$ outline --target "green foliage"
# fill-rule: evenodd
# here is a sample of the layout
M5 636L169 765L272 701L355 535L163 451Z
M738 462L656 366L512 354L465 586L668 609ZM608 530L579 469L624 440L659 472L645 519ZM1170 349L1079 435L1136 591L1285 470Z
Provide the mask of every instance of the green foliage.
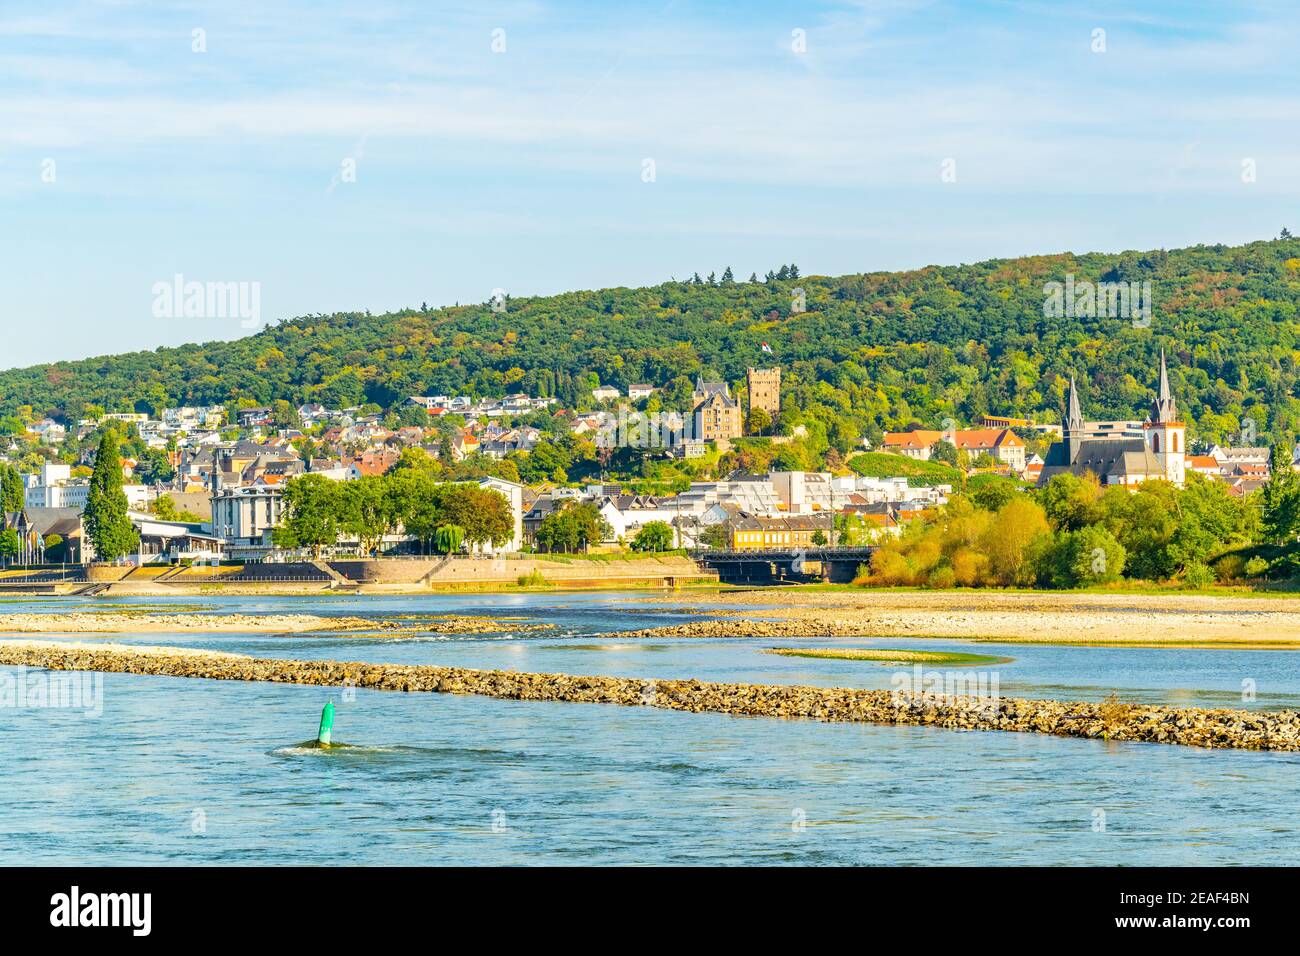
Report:
M15 512L23 509L25 505L25 492L21 477L16 469L5 463L0 463L0 512Z
M1190 563L1186 566L1183 577L1184 586L1190 589L1202 589L1214 583L1215 575L1209 566L1198 561Z
M44 542L44 548L45 560L48 562L60 562L64 560L66 556L66 545L63 538L57 534L50 534L45 537Z
M956 495L930 518L913 521L898 539L885 542L875 554L862 583L921 586L1035 586L1070 588L1111 584L1123 577L1152 580L1213 578L1220 556L1253 540L1260 520L1255 502L1229 495L1225 485L1192 473L1183 489L1161 481L1146 482L1132 489L1114 486L1102 491L1094 480L1062 474L1035 494L1012 490L1003 482L986 481L969 496ZM1245 564L1236 572L1226 565L1218 569L1221 576L1242 576Z
M966 492L977 506L989 511L996 511L1022 493L1016 480L1005 476L992 474L981 474L968 478Z
M340 529L341 501L342 495L339 484L321 475L310 473L293 478L284 486L282 522L273 532L275 544L280 547L309 549L318 557L323 548L334 545L337 541Z
M1127 555L1123 545L1103 526L1091 525L1062 533L1053 550L1050 572L1052 585L1058 587L1080 587L1107 584L1118 580L1123 572Z
M465 529L459 526L451 524L445 524L437 528L434 537L434 548L441 553L448 554L458 552L461 548L465 538Z
M439 482L431 474L416 467L398 468L383 476L369 476L341 483L310 473L291 479L285 486L283 520L274 533L277 546L292 548L311 548L315 553L336 543L341 532L357 537L364 552L371 553L379 547L384 536L400 529L417 538L425 548L432 546L445 553L460 549L462 544L503 546L514 537L514 522L508 501L499 492L473 484Z
M541 522L535 534L535 541L539 549L549 552L568 552L585 551L590 545L599 541L610 533L609 526L600 515L597 507L593 503L571 504L546 516Z
M356 537L363 553L371 554L381 545L383 537L396 529L400 517L394 506L394 499L390 497L384 476L367 475L354 480L342 482L338 485L336 505L338 526L343 531Z
M1262 509L1261 528L1263 539L1269 543L1280 544L1294 541L1300 531L1300 474L1290 468L1290 454L1286 446L1276 446L1273 451L1273 466L1269 480L1262 489Z
M959 467L958 449L951 442L941 439L931 444L930 455L930 460L947 464L955 468Z
M161 520L191 523L200 523L204 520L200 515L177 507L173 498L168 494L164 494L150 502L150 509L155 516Z
M847 466L858 474L868 477L891 477L906 476L910 486L925 486L949 484L959 488L963 478L962 473L954 468L941 462L916 460L888 452L864 452L851 457L847 462Z
M632 541L631 546L633 550L644 552L661 552L669 550L673 547L674 539L673 529L664 521L652 521L640 528Z
M746 424L746 433L753 435L763 435L768 433L772 426L772 419L770 414L765 408L752 408L748 414Z
M105 430L101 438L89 487L83 518L86 537L93 546L96 560L111 561L125 556L134 550L138 541L138 533L128 516L128 501L123 488L122 464L119 455L119 435L111 428Z
M22 539L16 530L12 529L4 529L0 534L0 557L12 557L20 553L22 546Z
M769 340L782 360L784 410L775 431L817 426L824 448L812 452L820 462L831 448L846 456L865 439L915 423L966 422L985 412L1057 421L1070 375L1078 378L1086 417L1105 419L1141 417L1152 396L1152 373L1161 345L1170 349L1172 385L1193 440L1234 441L1246 416L1255 421L1261 440L1275 443L1300 430L1300 240L1286 238L1233 247L1219 245L1164 251L1039 256L891 273L797 278L789 266L760 282L669 282L653 287L579 291L548 297L512 298L502 313L485 303L378 315L351 313L295 318L243 339L37 366L0 373L0 430L22 429L17 409L25 404L72 422L86 405L129 409L144 395L151 404L322 402L335 407L367 402L394 409L410 394L503 394L510 390L557 397L566 409L589 408L591 379L618 386L644 381L663 386L662 408L684 411L694 375L705 371L737 384ZM1150 281L1163 316L1159 325L1140 330L1122 317L1044 316L1044 282L1062 281L1067 272L1080 281ZM797 285L806 291L806 312L791 311L791 290Z

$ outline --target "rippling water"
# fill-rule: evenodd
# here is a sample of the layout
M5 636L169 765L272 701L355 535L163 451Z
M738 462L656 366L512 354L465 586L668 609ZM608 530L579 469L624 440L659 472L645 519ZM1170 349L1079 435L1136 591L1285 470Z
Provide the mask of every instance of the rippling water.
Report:
M356 690L344 701L340 689L105 674L101 718L55 709L7 709L0 721L0 863L397 863L1210 864L1300 863L1299 754L1269 754L1099 742L1030 735L773 720L633 708ZM1003 694L1087 700L1107 696L1190 705L1300 707L1300 653L1276 651L1050 647L888 639L846 641L618 640L593 634L686 620L685 610L628 593L376 598L190 598L175 604L244 613L483 613L556 623L554 632L418 639L199 634L111 636L112 641L178 644L255 654L653 677L888 687L894 669L869 662L790 658L760 653L768 646L926 647L995 653L1014 660L993 666ZM335 740L352 745L325 751L310 746L322 705L336 701ZM2 610L67 610L69 602L7 603ZM1242 681L1254 681L1258 700L1242 705Z

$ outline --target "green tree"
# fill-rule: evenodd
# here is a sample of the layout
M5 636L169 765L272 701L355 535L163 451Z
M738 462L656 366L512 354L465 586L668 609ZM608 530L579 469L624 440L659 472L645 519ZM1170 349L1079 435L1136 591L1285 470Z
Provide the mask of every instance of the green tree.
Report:
M21 511L25 505L25 491L21 477L16 469L5 463L0 463L0 511L9 512Z
M50 534L45 537L44 542L44 554L46 562L62 562L66 556L66 548L64 540L59 534Z
M6 529L0 532L0 557L11 558L20 553L22 546L22 541L20 536L16 530L12 529Z
M1126 553L1124 548L1106 528L1096 525L1063 534L1059 540L1056 582L1059 586L1080 587L1109 583L1119 579L1125 567Z
M1278 445L1273 448L1271 475L1262 490L1262 511L1261 530L1265 539L1270 543L1283 544L1293 542L1300 531L1300 474L1290 468L1291 454L1285 445Z
M1082 477L1067 473L1054 475L1040 494L1040 501L1053 528L1059 531L1072 531L1093 522L1092 508L1100 494L1100 487L1092 474Z
M514 536L514 519L509 503L501 492L473 484L447 484L439 486L436 498L440 516L437 524L455 525L463 530L463 540L472 547L489 544L499 547L508 543Z
M598 542L610 532L609 526L601 517L596 506L591 503L569 505L558 511L553 512L541 521L535 536L536 544L545 551L571 553L585 550L593 543Z
M367 475L354 480L342 482L337 487L336 496L338 525L341 530L356 537L362 553L371 554L382 544L383 538L393 530L397 522L394 498L389 493L388 483L383 476Z
M337 542L340 529L339 517L340 511L338 484L321 475L309 473L292 478L284 486L282 522L273 532L275 544L281 547L310 549L315 557L319 557L322 549Z
M664 521L651 521L639 529L631 544L633 550L643 552L660 552L669 550L673 547L674 535L672 528Z
M941 439L932 443L930 450L930 460L942 462L955 467L959 466L958 450L951 442Z
M460 550L465 538L465 530L458 525L450 524L445 524L437 528L434 537L434 547L443 554L451 554Z
M191 523L198 523L203 521L202 517L196 513L178 508L170 494L164 494L150 502L150 509L155 516L161 520Z
M105 429L101 438L89 486L87 504L84 511L83 520L86 536L93 547L96 560L112 561L127 555L137 546L138 532L128 516L128 501L123 488L122 462L119 456L119 436L115 429Z

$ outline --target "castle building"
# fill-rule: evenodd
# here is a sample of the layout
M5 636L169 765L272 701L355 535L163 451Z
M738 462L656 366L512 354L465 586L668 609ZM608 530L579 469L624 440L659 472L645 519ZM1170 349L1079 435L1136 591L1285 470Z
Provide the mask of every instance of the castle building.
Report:
M1083 420L1076 386L1072 378L1069 393L1067 418L1061 440L1051 446L1038 479L1038 486L1046 485L1054 475L1066 472L1081 476L1090 472L1104 485L1135 485L1147 480L1166 480L1178 486L1184 485L1186 464L1185 425L1178 418L1175 401L1170 391L1165 356L1162 349L1156 397L1146 421L1137 428L1130 427L1114 431Z
M759 407L767 412L774 422L779 415L781 406L780 395L781 369L777 367L768 369L747 368L747 384L750 412Z
M707 383L698 377L693 396L693 410L692 414L693 438L705 441L739 438L743 433L742 413L740 404L731 396L726 382Z

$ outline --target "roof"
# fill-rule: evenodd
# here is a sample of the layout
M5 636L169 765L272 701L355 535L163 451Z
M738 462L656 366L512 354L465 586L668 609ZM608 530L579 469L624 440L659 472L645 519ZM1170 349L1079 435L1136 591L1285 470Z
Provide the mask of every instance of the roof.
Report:
M886 432L884 438L883 445L889 447L918 448L927 448L943 438L943 432L934 430L926 430L922 429L908 432Z
M1005 428L987 428L983 429L957 430L955 446L960 449L1007 447L1023 446L1023 441L1011 431Z

